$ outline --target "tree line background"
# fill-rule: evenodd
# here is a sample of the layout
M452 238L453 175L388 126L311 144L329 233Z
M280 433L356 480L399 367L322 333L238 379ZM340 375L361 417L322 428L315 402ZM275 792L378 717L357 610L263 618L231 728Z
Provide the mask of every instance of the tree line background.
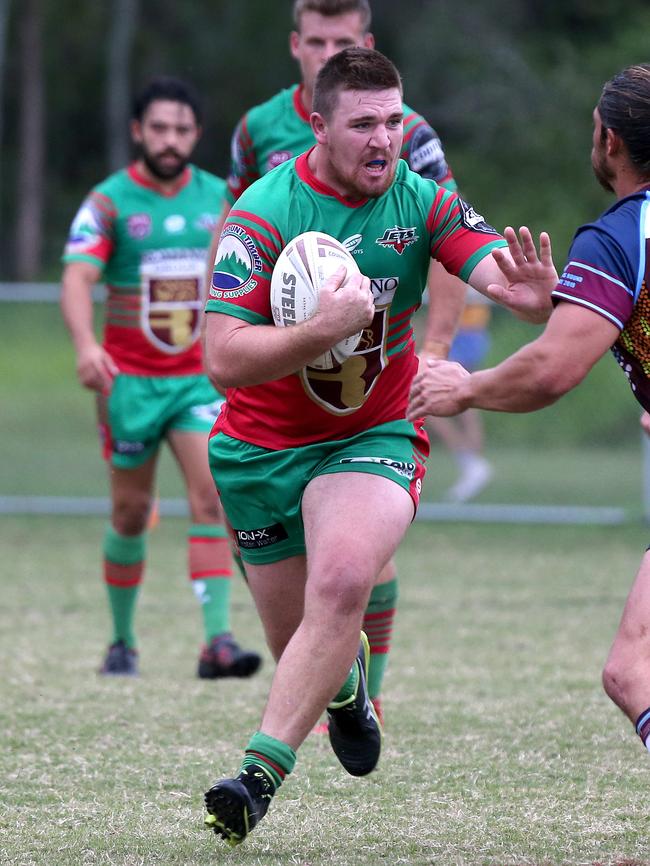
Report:
M288 33L291 28L291 1L259 0L103 0L0 0L0 280L56 279L68 225L87 189L129 159L128 122L131 94L153 74L168 73L191 79L202 95L205 109L204 134L194 161L222 176L228 171L230 133L243 111L297 80L297 69L288 51ZM591 113L604 81L625 65L649 60L650 6L645 0L465 0L373 0L373 27L378 47L394 60L403 74L406 101L428 118L438 131L464 195L499 229L510 222L552 231L557 260L562 258L576 226L598 214L609 200L593 180L590 167Z

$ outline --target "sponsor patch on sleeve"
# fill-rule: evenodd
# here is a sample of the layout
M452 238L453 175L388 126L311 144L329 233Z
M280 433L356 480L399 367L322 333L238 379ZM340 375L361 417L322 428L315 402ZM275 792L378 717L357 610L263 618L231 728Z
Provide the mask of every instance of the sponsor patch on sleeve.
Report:
M468 229L488 234L500 235L495 229L485 221L484 217L475 210L474 207L459 197L459 203L461 214L461 223Z

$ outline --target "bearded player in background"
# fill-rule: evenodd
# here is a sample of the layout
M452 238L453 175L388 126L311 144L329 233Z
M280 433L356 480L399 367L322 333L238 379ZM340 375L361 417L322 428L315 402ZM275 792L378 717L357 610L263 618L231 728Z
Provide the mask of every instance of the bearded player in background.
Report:
M78 378L84 387L96 392L100 432L110 471L111 515L103 543L104 575L114 631L99 673L128 676L139 673L133 616L145 566L147 523L153 502L156 467L161 442L166 439L184 477L191 519L188 537L189 576L202 608L205 640L198 664L199 678L253 675L261 663L259 654L239 648L230 631L231 560L221 507L211 479L207 458L207 435L223 401L203 372L199 332L204 297L203 282L206 253L225 185L221 179L188 163L201 132L200 106L193 90L181 80L161 77L153 80L135 100L130 134L140 154L133 163L96 186L82 205L72 225L64 254L61 306L76 352ZM102 278L107 284L107 306L103 343L96 341L93 325L92 288Z

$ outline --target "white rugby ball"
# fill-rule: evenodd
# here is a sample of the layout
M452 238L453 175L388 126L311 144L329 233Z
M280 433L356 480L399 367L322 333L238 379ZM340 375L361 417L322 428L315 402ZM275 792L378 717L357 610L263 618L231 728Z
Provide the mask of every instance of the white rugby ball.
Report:
M355 260L339 241L326 233L318 231L307 231L297 236L287 244L278 257L271 278L270 300L274 323L282 328L308 320L317 312L320 288L343 263L347 269L345 283L349 277L360 272ZM346 360L355 351L362 333L361 331L342 340L330 349L310 362L308 366L320 369L330 369Z

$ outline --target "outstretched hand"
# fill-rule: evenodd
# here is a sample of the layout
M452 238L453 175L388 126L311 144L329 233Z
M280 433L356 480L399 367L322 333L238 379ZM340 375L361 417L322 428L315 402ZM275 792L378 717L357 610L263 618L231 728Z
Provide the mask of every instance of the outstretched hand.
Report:
M507 281L507 287L500 284L490 284L486 291L490 298L509 309L520 318L533 323L543 323L548 319L552 310L551 293L557 284L558 276L553 262L550 237L545 231L540 234L538 255L530 230L526 227L520 227L519 236L511 226L504 229L504 236L508 244L508 251L499 248L492 251L492 256Z

